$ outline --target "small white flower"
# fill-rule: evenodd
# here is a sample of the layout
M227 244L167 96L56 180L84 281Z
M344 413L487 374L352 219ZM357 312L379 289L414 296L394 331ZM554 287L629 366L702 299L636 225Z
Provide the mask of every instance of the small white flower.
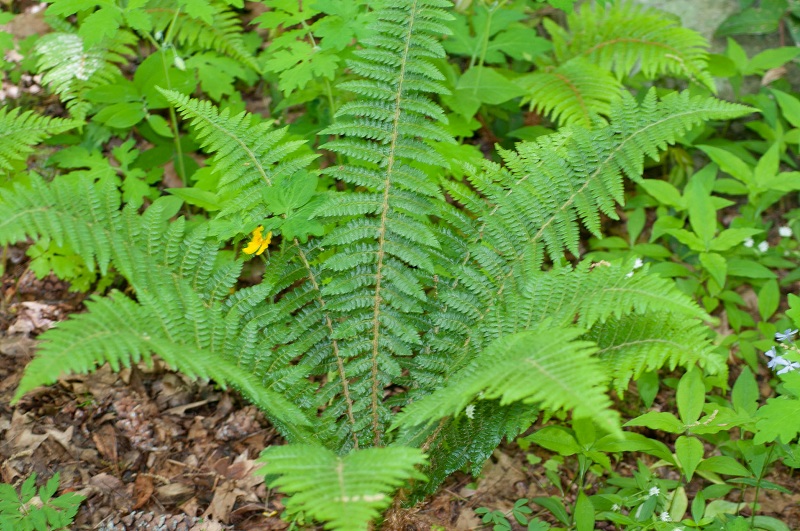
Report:
M776 340L781 342L792 341L794 336L798 333L798 329L787 329L783 332L779 332L775 333Z
M619 512L621 508L621 506L620 505L615 503L615 504L612 505L611 510L615 512Z
M648 497L656 496L660 494L660 490L658 486L655 486L650 488L648 493Z
M778 366L785 366L790 365L791 362L780 356L774 356L768 363L768 368L773 369Z
M662 511L664 512L660 513L659 518L662 522L668 522L672 521L671 517L667 511Z
M752 238L748 238L744 240L743 244L745 247L752 248L754 245L754 241Z
M800 363L796 362L793 362L787 365L776 373L777 375L781 375L798 369L800 368Z
M470 404L466 406L465 411L465 415L470 419L474 419L475 408L475 404Z
M791 228L787 226L783 226L778 228L778 234L782 237L790 237L794 234Z
M758 248L759 252L763 253L767 251L769 249L769 245L767 241L762 241L762 242L758 244Z
M634 263L633 266L633 268L634 270L642 267L644 264L643 260L639 258L637 258Z
M625 278L631 278L633 275L633 271L630 272L625 275Z

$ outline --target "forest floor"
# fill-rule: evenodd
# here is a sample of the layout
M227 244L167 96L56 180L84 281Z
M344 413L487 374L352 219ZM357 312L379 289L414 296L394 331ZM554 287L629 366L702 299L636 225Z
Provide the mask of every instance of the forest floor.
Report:
M264 478L250 473L259 466L255 459L264 448L284 441L259 411L241 400L235 393L218 389L212 382L193 382L157 362L151 367L141 364L114 374L107 365L90 375L67 375L52 386L35 390L13 406L9 404L27 363L32 359L37 344L36 335L82 308L83 295L68 292L68 285L52 277L38 280L28 268L23 247L9 249L7 272L0 280L0 480L15 485L35 471L42 482L58 471L61 476L61 492L76 491L86 496L73 527L73 531L95 529L134 529L120 525L108 528L108 523L137 510L146 514L198 516L213 524L201 529L278 530L290 528L280 517L283 511L282 498L264 484ZM542 465L530 465L525 452L512 443L498 449L477 480L460 473L450 478L436 496L388 521L384 529L410 531L436 528L462 530L483 528L473 509L482 507L509 512L517 499L559 494L546 477ZM800 494L787 495L767 490L760 495L761 513L788 522L800 522ZM788 468L777 467L768 479L796 493L800 493L800 480ZM627 477L636 465L633 457L616 465L616 472ZM546 459L547 453L530 448Z

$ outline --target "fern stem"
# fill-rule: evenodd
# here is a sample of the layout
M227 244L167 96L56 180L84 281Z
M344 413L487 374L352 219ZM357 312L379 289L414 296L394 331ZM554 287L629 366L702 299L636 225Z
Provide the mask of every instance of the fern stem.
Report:
M187 179L185 166L178 127L178 122L174 107L169 105L170 124L173 132L173 141L175 146L176 158L176 169L183 185L187 185ZM180 12L180 8L177 8L166 33L165 42L172 48L171 42L172 38L172 34ZM160 51L161 51L162 66L163 68L168 90L172 90L168 67L163 46Z
M353 411L353 401L350 395L349 388L349 384L344 367L344 363L339 350L338 342L334 337L333 323L327 310L325 313L325 324L330 334L333 352L336 359L337 369L342 385L342 390L345 400L348 421L353 428L352 433L355 449L359 449L359 443L358 436L355 429L355 421ZM302 250L299 242L296 238L292 241L298 250L298 254L303 264L309 275L308 277L314 289L317 293L321 293L318 283L305 254ZM316 299L319 305L324 308L326 303L319 294Z

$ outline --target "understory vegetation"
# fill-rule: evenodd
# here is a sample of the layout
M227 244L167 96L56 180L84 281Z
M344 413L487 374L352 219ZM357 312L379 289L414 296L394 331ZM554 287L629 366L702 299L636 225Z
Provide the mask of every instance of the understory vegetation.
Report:
M626 1L516 0L315 0L53 0L43 15L51 31L22 39L0 32L6 84L36 77L43 89L6 96L0 111L0 245L28 244L29 268L41 277L53 273L89 296L84 309L46 332L16 392L16 399L69 373L86 373L107 362L115 370L157 358L186 375L233 388L262 411L289 444L266 448L259 459L269 485L285 494L285 521L340 530L380 528L385 518L429 497L457 470L476 475L503 440L530 451L530 466L544 467L561 495L519 500L510 513L484 507L476 512L493 529L784 531L792 524L762 513L759 500L765 490L789 491L769 478L773 470L800 468L800 351L795 342L800 324L800 212L797 208L800 101L789 80L800 52L794 42L750 55L735 39L744 32L800 36L800 5L793 2L747 2L719 27L725 49L711 54L706 39L669 14ZM56 497L58 477L39 490L40 504L33 504L35 481L0 488L0 528L60 529L68 526L81 497ZM533 454L534 447L548 450L548 462ZM15 13L0 13L0 24L11 23Z

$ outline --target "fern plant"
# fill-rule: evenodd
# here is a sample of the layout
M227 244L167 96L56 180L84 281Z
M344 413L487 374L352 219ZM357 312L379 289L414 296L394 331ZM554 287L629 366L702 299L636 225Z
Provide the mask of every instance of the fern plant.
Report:
M578 257L581 227L600 236L600 215L614 217L623 196L623 178L640 179L644 162L699 122L745 115L749 108L678 92L658 100L652 91L640 101L625 93L608 105L608 123L596 119L590 128L576 125L502 153L503 162L465 168L467 180L449 179L432 143L454 142L442 126L446 117L431 95L446 93L435 61L445 56L437 38L447 32L447 0L386 0L375 13L376 23L349 65L356 78L340 86L355 95L324 134L335 137L321 148L337 154L341 164L314 168L315 152L244 112L236 115L171 90L162 92L195 131L220 178L215 198L221 208L215 220L178 218L179 198L162 197L142 212L138 203L123 204L114 176L63 175L48 183L37 175L0 192L0 244L47 236L71 248L93 267L119 272L132 287L129 293L115 292L87 303L88 310L42 335L43 344L20 384L16 399L36 386L53 382L62 372L85 372L106 361L116 368L157 355L184 373L234 387L265 411L291 444L266 450L261 458L272 483L293 496L289 507L337 529L363 529L391 503L393 490L407 483L411 498L433 492L450 473L464 467L477 470L502 439L526 429L543 412L569 411L614 434L621 429L606 392L655 367L700 364L712 372L720 368L701 325L707 315L669 282L629 263L568 263L565 252ZM245 248L244 257L268 246L267 230L275 240L260 284L236 289L243 261L227 244L252 232L254 244ZM318 190L318 176L340 183L336 191Z
M628 1L587 3L567 16L567 30L546 17L543 22L552 39L553 54L539 57L538 70L516 81L527 90L523 101L529 102L530 106L560 124L580 123L589 126L594 114L608 115L611 103L619 96L622 80L639 73L647 80L668 76L689 79L715 92L714 83L706 68L707 56L707 43L699 33L680 26L679 21L666 13Z

